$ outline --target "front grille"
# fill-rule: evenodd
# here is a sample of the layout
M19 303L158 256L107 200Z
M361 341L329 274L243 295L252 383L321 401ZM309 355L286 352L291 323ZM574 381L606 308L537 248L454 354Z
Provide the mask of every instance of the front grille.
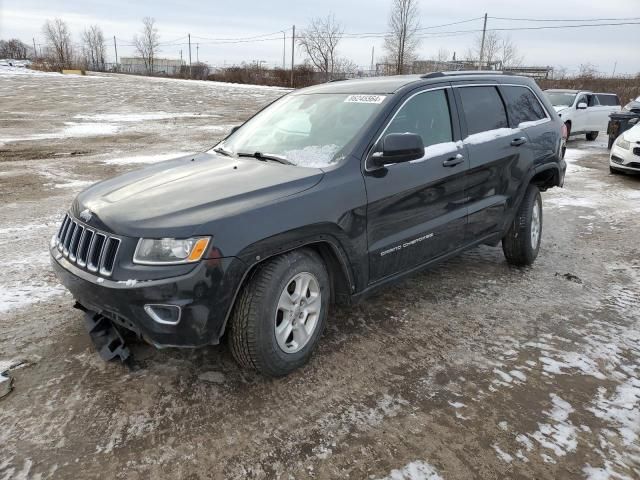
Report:
M56 248L70 261L78 266L91 272L106 276L111 276L115 265L118 251L121 242L119 238L93 228L78 221L66 214L55 238Z

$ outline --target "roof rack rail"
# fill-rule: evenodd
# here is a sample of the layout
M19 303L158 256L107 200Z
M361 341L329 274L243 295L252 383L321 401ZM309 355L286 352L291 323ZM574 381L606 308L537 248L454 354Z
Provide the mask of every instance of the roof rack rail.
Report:
M443 77L448 76L471 75L497 75L510 74L510 72L501 71L483 70L462 70L458 71L448 71L434 72L426 74L420 77L424 79Z
M337 79L332 79L327 82L327 83L331 83L335 82L346 81L350 79L346 78L335 78Z

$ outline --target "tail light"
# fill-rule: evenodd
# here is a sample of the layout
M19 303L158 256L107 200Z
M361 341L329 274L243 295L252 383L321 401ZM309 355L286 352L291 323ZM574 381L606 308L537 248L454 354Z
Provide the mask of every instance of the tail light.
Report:
M561 132L562 138L566 140L568 132L567 127L565 123L563 123L561 128Z

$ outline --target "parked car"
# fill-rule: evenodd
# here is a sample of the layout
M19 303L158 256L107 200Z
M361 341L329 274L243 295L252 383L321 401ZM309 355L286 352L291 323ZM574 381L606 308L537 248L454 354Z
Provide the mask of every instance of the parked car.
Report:
M615 94L607 93L595 93L586 91L559 89L550 89L544 91L556 111L567 127L568 136L585 135L587 140L592 141L596 139L600 131L606 131L610 114L621 110L619 98Z
M541 192L563 184L566 166L561 154L563 125L547 99L531 79L493 73L459 72L340 81L293 91L255 115L208 152L172 160L97 183L77 195L49 246L54 270L86 313L86 320L104 358L128 356L119 331L127 328L157 347L196 347L218 343L225 337L238 364L272 375L284 375L307 362L324 328L331 303L349 304L404 277L480 244L501 245L509 264L530 265L538 256L543 223ZM301 119L294 127L289 119Z
M640 97L635 98L637 99L631 101L623 107L623 111L633 112L634 113L640 113Z
M619 136L614 143L610 155L610 173L640 173L640 125L636 125Z

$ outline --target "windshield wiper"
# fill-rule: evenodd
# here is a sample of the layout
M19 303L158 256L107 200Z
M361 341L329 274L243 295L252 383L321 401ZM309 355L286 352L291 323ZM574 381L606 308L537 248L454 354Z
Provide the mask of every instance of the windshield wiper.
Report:
M258 152L250 153L241 152L236 154L239 157L250 157L255 158L262 161L275 161L282 164L289 165L295 165L284 157L278 155Z
M213 149L214 152L222 154L222 155L232 157L233 155L234 154L230 151L223 148L225 147L217 147Z

